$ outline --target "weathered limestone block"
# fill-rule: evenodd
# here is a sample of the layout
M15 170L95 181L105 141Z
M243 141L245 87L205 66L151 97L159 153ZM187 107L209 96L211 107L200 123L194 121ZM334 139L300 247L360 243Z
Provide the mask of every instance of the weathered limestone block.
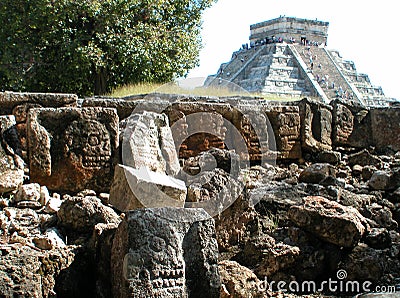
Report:
M119 224L120 218L113 209L107 206L103 205L99 199L77 197L73 197L63 201L57 214L59 225L68 230L69 231L75 231L83 233L91 233L96 224L100 223L111 224Z
M18 156L20 145L18 139L18 135L15 126L16 122L14 116L0 116L0 193L8 192L17 189L23 182L24 170L23 172L24 164L20 156Z
M28 104L29 105L35 104L39 105L43 107L55 107L72 106L76 106L78 96L74 94L48 93L27 93L11 92L8 91L4 92L0 92L0 115L9 115L13 113L13 109L17 106ZM15 115L17 116L17 112Z
M30 175L31 181L44 185L53 190L78 191L88 188L99 191L107 191L111 183L114 167L114 159L118 146L118 118L114 109L102 108L58 108L31 109L28 116L28 142L30 162Z
M300 126L300 119L299 108L295 106L278 106L274 107L270 107L266 112L266 113L271 124L275 135L276 147L278 153L277 157L280 159L297 159L301 158Z
M117 165L115 169L114 178L110 191L109 203L119 210L123 212L145 207L184 207L187 190L184 182L162 173L153 172L144 167L137 169L122 165Z
M119 227L114 237L111 258L111 274L113 297L219 297L220 285L220 278L218 270L218 250L215 235L214 222L203 209L166 208L158 208L150 209L146 208L128 212Z
M400 123L398 120L400 116L400 107L391 107L389 108L376 108L370 110L371 116L371 121L372 141L377 150L383 150L389 148L396 151L400 151Z
M109 98L103 97L99 98L95 97L89 98L84 98L82 102L82 107L100 107L115 108L117 112L119 119L122 120L129 117L138 104L142 104L140 100L146 96L144 95L138 95L136 96L130 96L128 100L128 98Z
M142 167L146 167L155 172L164 173L171 175L176 175L180 171L180 167L177 153L175 148L175 144L169 124L168 117L164 114L159 114L145 111L141 114L132 114L127 120L126 126L123 138L123 160L125 165L138 169Z
M332 118L332 138L334 146L346 146L360 148L365 148L371 144L371 119L367 108L364 107L355 103L347 102L340 100L335 100L332 104L333 107Z
M307 150L313 151L332 150L332 142L331 138L332 130L332 115L331 110L333 109L329 106L321 103L308 100L304 99L299 103L301 122L301 133L302 147Z
M354 208L345 206L321 197L310 196L303 199L303 205L292 206L289 210L289 218L297 225L302 228L303 228L323 240L336 245L344 247L352 247L356 246L358 242L364 234L368 226L364 217Z
M222 285L220 298L229 298L233 297L242 298L252 297L257 298L265 297L265 292L259 289L260 281L257 277L249 268L245 267L234 261L227 260L219 262L219 268L221 279Z

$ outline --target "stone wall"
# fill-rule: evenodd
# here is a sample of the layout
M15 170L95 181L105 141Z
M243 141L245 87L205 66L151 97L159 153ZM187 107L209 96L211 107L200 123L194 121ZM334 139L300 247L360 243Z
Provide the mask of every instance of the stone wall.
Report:
M180 95L164 95L140 96L116 99L106 98L92 98L84 99L81 107L77 107L77 95L63 94L11 93L11 92L0 93L0 114L11 117L12 123L1 128L3 153L9 156L10 164L2 167L2 172L20 169L15 162L22 158L29 169L30 179L45 185L50 189L58 189L62 186L65 191L79 191L90 185L103 192L110 188L115 164L121 160L118 137L119 133L118 122L128 117L133 111L138 112L145 110L166 114L173 132L180 159L187 159L211 148L232 149L237 151L236 144L243 142L247 150L238 153L242 159L254 164L259 164L276 158L278 162L288 162L315 155L320 152L342 149L348 150L371 147L381 152L389 150L396 151L400 149L398 117L400 113L400 108L368 108L351 103L337 100L328 105L306 99L288 102L270 102L253 98L198 98Z

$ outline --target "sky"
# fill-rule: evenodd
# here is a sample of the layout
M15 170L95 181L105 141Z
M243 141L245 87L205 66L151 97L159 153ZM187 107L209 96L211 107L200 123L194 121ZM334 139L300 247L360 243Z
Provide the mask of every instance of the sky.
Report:
M188 78L201 77L206 77L217 72L221 63L229 61L233 52L239 49L243 43L249 42L250 25L275 18L284 15L288 17L295 17L329 22L328 37L328 49L337 50L345 60L350 60L354 62L358 72L367 74L373 85L382 87L386 96L400 99L400 30L397 1L391 0L374 1L370 0L337 0L333 1L315 0L220 0L204 12L203 17L202 34L203 48L200 53L200 66L190 71Z

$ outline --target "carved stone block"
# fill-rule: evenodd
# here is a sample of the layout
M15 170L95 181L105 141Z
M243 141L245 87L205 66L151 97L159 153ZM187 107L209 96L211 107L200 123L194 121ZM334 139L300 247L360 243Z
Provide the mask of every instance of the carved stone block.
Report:
M202 209L167 208L156 208L152 209L139 209L128 213L118 228L114 238L111 256L111 274L113 297L180 297L219 297L220 283L220 278L218 270L218 249L215 234L214 220Z
M269 107L266 113L271 124L275 135L276 149L278 153L277 156L280 159L297 159L301 158L300 128L300 119L299 108L295 106L278 106L274 107Z
M400 151L400 125L399 121L400 117L400 107L392 107L390 108L381 108L371 109L371 122L372 140L375 147L379 150L383 150L388 148L395 151Z
M175 175L179 172L180 167L173 137L169 124L168 117L164 114L144 111L142 114L133 114L128 118L123 138L123 160L125 165L138 169L142 167L146 167L155 172L166 173L169 175Z
M336 100L331 104L333 105L332 122L332 138L335 146L345 146L359 148L364 148L370 146L372 141L371 122L370 114L367 108L353 103L345 102L340 100Z
M301 133L302 147L307 150L312 151L317 151L332 150L332 119L331 106L325 105L321 103L305 99L300 102L299 109L300 107L301 126Z
M31 182L36 182L42 185L46 185L49 189L71 191L78 191L88 188L99 191L108 191L112 180L114 167L114 157L118 147L118 118L115 109L103 108L61 108L57 109L49 108L31 109L28 115L27 131Z

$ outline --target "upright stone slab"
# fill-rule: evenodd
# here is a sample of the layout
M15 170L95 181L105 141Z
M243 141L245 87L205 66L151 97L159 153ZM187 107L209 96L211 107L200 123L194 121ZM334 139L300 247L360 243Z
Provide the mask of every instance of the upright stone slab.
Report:
M115 109L103 108L62 108L56 109L48 108L30 110L28 117L28 146L30 161L30 174L31 182L36 182L42 185L46 185L49 189L69 191L78 191L88 188L98 191L108 191L113 177L114 163L114 157L117 151L118 143L118 118Z
M371 109L371 125L372 137L373 145L379 150L383 150L389 148L396 151L400 150L400 107L393 107L389 108L379 108Z
M370 114L367 108L353 102L345 102L342 100L335 100L332 104L333 108L332 117L332 138L334 146L343 146L361 148L365 148L371 145L371 119Z
M276 148L278 152L277 158L281 159L297 159L301 158L300 126L300 119L299 108L296 106L277 106L275 107L268 107L266 113L271 124L275 134Z
M331 114L332 107L318 102L303 99L299 104L301 121L301 133L302 147L309 151L321 151L332 150L332 141L331 137L332 131L332 112Z
M202 209L167 208L156 208L152 209L140 209L128 212L119 227L115 235L111 256L111 274L113 294L114 298L139 297L219 297L220 283L218 268L218 249L215 234L214 220Z
M128 118L123 138L123 161L125 165L138 169L142 167L146 167L155 172L165 173L169 175L174 175L178 174L180 167L171 131L169 125L168 117L164 114L144 111L142 114L133 114Z

